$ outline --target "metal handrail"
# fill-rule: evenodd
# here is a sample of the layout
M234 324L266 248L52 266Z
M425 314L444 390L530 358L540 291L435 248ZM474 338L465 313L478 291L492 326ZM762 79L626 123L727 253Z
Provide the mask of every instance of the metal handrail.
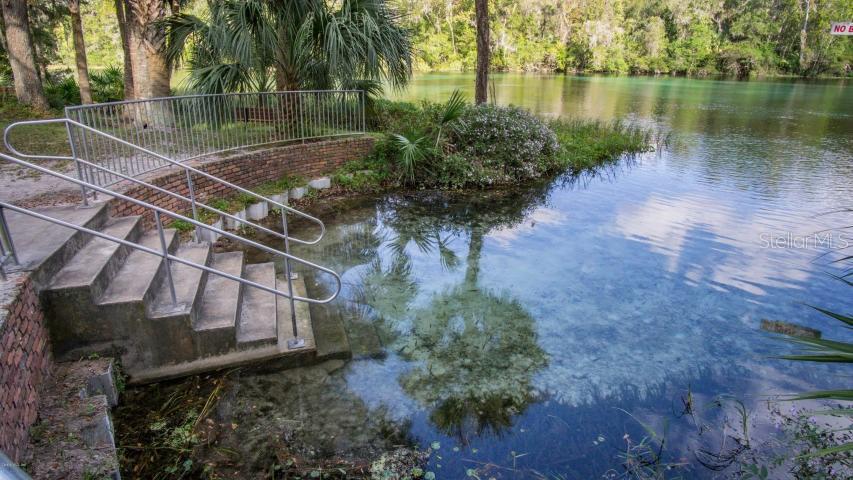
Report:
M320 228L320 234L313 240L303 240L292 236L287 239L305 245L315 245L321 241L325 233L325 225L320 219L247 189L195 168L139 146L71 119L63 118L39 120L21 121L10 124L5 128L3 138L6 148L13 154L23 158L50 160L67 160L77 163L78 175L82 176L81 164L101 170L122 178L191 202L195 219L198 221L196 207L198 206L260 229L284 239L283 235L247 220L229 214L202 203L195 199L193 184L190 173L200 175L239 192L252 196L260 201L264 201L317 224ZM21 152L12 146L9 136L13 129L20 126L50 124L53 123L62 123L80 128L146 154L153 156L185 170L188 175L188 185L191 195L190 199L135 178L98 165L75 156L57 156L28 154ZM84 192L91 185L89 181L80 184ZM84 193L84 204L87 198Z
M188 160L219 153L286 142L366 134L365 93L361 90L303 90L297 91L252 92L212 94L200 94L142 99L66 107L66 116L101 131L109 131L131 142L183 162ZM103 158L105 162L123 162L136 174L161 168L159 163L130 158L117 157L115 153L81 134L77 140L78 154ZM115 179L105 177L94 179L93 183L111 183ZM273 129L257 128L272 125Z
M37 171L80 185L84 185L88 188L150 209L159 214L164 214L200 227L211 230L223 236L259 249L268 253L283 257L319 271L330 274L336 281L335 292L327 298L317 299L293 296L294 300L316 304L326 304L334 300L341 290L342 284L341 278L337 273L330 269L293 255L215 227L203 223L157 206L107 189L19 159L0 153L0 158ZM11 210L36 216L42 215L5 202L0 202L3 207ZM282 297L291 298L287 293L259 285L253 285ZM104 238L122 243L127 242L98 232L91 231L85 233L91 233ZM234 280L249 284L254 282L230 276ZM81 230L85 227L70 224L64 226ZM192 266L202 267L189 261L184 260L179 262ZM215 273L219 270L206 267L201 268ZM149 251L146 247L138 246L143 250L159 254L156 250ZM221 276L229 276L225 272L221 272ZM56 219L51 219L58 223L63 221ZM131 246L138 245L130 242Z

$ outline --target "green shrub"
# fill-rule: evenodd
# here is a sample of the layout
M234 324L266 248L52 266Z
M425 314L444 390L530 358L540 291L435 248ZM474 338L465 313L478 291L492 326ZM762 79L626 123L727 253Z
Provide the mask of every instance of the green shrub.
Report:
M387 132L403 132L417 125L424 125L426 122L426 116L424 112L424 108L409 102L398 102L381 99L374 102L373 114L370 120L370 127L376 131Z
M507 107L483 104L467 109L459 121L460 125L455 131L451 142L457 152L469 160L478 163L488 170L493 170L516 180L536 178L549 171L549 160L558 150L557 138L554 133L542 120L523 109L516 107Z
M90 72L90 82L93 101L98 102L110 102L123 100L124 96L124 74L121 68L114 66L110 66L99 72Z
M191 223L182 219L176 219L171 223L171 227L178 231L178 232L183 233L189 232L194 230L195 226ZM185 216L191 217L193 213L189 213Z
M69 105L77 105L81 103L80 92L78 85L74 78L68 75L64 75L46 82L44 89L45 95L51 108L59 109Z

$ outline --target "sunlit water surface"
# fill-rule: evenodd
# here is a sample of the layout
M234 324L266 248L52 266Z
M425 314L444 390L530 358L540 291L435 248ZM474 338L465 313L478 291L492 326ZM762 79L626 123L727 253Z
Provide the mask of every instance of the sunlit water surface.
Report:
M315 321L343 320L354 352L353 361L302 371L243 377L235 394L246 410L240 420L251 428L241 443L249 450L286 430L317 443L320 454L362 454L405 442L436 447L429 466L439 478L463 478L471 468L482 478L537 478L536 473L582 479L620 470L619 451L646 435L639 420L660 431L669 422L669 460L686 462L687 477L710 475L695 459L694 448L720 440L711 432L703 439L694 420L683 415L683 399L690 390L700 408L722 394L742 400L755 414L756 435L773 435L772 427L761 423L766 397L831 384L839 371L767 358L789 348L758 328L762 319L786 320L819 329L829 338L843 330L803 304L851 312L851 290L825 273L841 271L820 254L847 241L842 235L810 237L814 232L851 223L849 215L820 215L850 204L853 187L853 91L845 82L731 81L681 79L499 75L494 78L498 102L523 105L542 115L624 120L672 134L669 148L581 177L566 177L501 193L391 195L353 200L323 213L329 231L321 246L296 252L338 270L346 283L342 295L329 307L314 309ZM400 98L442 100L454 89L474 85L471 75L450 74L419 76ZM701 420L721 429L725 416L702 407ZM319 296L329 287L322 278L307 276L311 292Z

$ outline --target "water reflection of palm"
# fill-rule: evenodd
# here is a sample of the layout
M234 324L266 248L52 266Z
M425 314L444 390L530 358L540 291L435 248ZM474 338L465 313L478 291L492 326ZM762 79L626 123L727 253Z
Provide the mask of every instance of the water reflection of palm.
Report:
M533 375L547 363L546 353L537 345L534 321L521 305L506 294L482 290L477 286L484 237L494 228L511 226L523 221L526 213L545 198L541 192L521 200L514 195L497 202L490 196L490 214L485 218L477 200L446 204L443 215L422 215L423 206L404 201L385 211L383 222L391 233L387 243L392 254L386 268L377 260L364 277L363 301L377 308L378 326L390 347L416 365L399 380L408 395L432 410L430 417L437 428L465 442L469 434L478 435L486 431L497 433L511 426L513 417L525 409L534 399L531 382ZM435 294L427 305L413 310L407 309L417 294L417 283L411 279L411 256L407 254L407 247L414 244L422 253L435 255L446 269L454 270L462 263L450 247L451 238L467 234L468 246L465 276L461 283L443 292Z

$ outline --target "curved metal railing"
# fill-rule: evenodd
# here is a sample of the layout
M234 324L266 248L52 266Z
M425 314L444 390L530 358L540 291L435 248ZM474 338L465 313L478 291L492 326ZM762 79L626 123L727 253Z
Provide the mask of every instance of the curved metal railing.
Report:
M357 90L310 90L278 92L203 94L115 102L67 107L66 118L180 162L220 153L281 143L365 134L364 92ZM155 158L137 155L89 137L82 130L68 133L78 156L111 169L135 175L166 166ZM105 186L117 180L101 174L88 180Z
M199 221L198 212L199 207L226 217L243 224L248 225L284 239L305 245L314 245L321 241L325 233L325 225L320 219L267 197L227 181L184 163L176 161L162 155L82 124L70 119L48 119L16 122L8 125L4 131L3 139L6 147L12 154L22 158L71 161L76 164L78 176L91 179L92 175L84 175L85 170L99 171L112 176L138 184L186 201L191 204L194 219ZM187 185L190 196L186 197L141 180L128 174L113 170L83 159L76 155L72 144L72 156L35 155L21 152L12 145L9 134L16 128L31 125L42 125L63 122L69 130L72 126L159 159L169 165L182 169L186 172ZM316 224L320 229L320 233L314 240L305 240L280 234L250 220L238 217L200 202L196 197L192 175L197 175L272 205L276 208L292 213ZM84 182L81 186L84 203L88 201L86 191L91 182Z
M336 285L334 293L325 299L316 299L294 296L294 300L316 304L327 304L336 298L341 289L341 278L337 273L330 269L293 255L243 237L239 235L192 219L166 209L119 193L113 192L103 187L89 184L86 188L127 201L151 210L157 214L170 216L175 219L185 221L197 227L209 229L225 237L259 249L267 253L279 256L314 269L331 275L335 280ZM289 298L288 294L217 270L176 257L170 259L201 269L259 288L282 297ZM80 185L87 183L47 168L0 153L1 159ZM136 248L163 256L174 256L123 240L95 231L88 231L88 233ZM0 202L4 208L34 216L42 215L22 207L15 206L6 202ZM83 227L70 224L65 226L83 231ZM51 219L54 223L58 223L62 220Z
M70 224L0 201L0 274L6 261L16 259L15 251L2 214L3 207L30 215L161 256L168 262L179 262L290 299L294 337L298 337L293 301L322 304L332 301L341 290L341 279L334 271L290 254L290 241L306 245L319 244L325 233L325 225L317 218L187 164L188 160L221 153L288 142L365 134L364 92L355 90L319 91L306 91L192 95L66 107L66 118L15 122L4 130L4 143L9 151L20 158L0 154L0 158L76 184L80 187L84 204L88 203L88 191L103 193L153 210L158 230L163 240L162 214L185 221L199 229L206 229L225 237L284 258L288 289L286 293L171 255L164 246L161 252L92 230ZM198 201L193 177L201 177L271 205L282 212L282 233ZM72 156L27 154L14 148L9 133L20 126L60 123L65 125ZM293 295L291 260L332 275L336 283L334 293L324 300ZM192 218L106 188L124 180L189 203L192 210ZM200 221L199 208L244 225L250 226L283 240L284 252ZM141 174L165 167L177 167L185 172L188 197L138 178ZM319 225L320 233L312 241L289 236L287 216L288 212ZM78 179L20 159L71 160L77 169ZM170 270L168 268L172 299L176 301Z
M160 256L168 262L167 277L172 302L177 306L177 296L171 272L171 262L179 263L233 280L287 299L291 306L291 320L294 338L288 343L291 348L300 348L305 342L299 338L294 305L295 301L316 304L325 304L334 300L341 291L342 283L340 276L330 269L290 254L286 243L286 251L281 251L230 232L220 229L146 202L86 182L35 164L0 153L0 158L33 170L74 183L95 191L139 205L154 212L155 223L161 242L161 250L157 250L81 226L50 217L0 200L0 253L3 257L0 270L7 259L18 260L14 245L11 240L11 234L3 214L4 209L11 210L70 228L152 254ZM170 253L164 238L164 229L161 218L164 214L173 218L187 222L198 228L206 228L222 236L259 249L267 253L284 258L286 279L289 291L285 292L222 271L214 268L187 260ZM335 282L335 288L330 296L320 299L294 295L290 263L292 261L332 276ZM276 332L278 335L278 322L276 322Z

